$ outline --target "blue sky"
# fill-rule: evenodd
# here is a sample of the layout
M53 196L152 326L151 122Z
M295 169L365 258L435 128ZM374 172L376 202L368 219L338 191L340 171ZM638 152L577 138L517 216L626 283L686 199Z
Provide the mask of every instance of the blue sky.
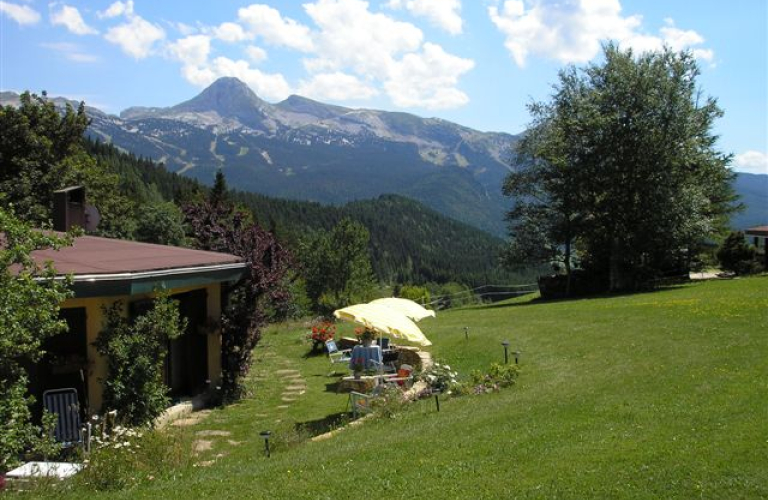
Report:
M611 39L638 50L656 49L665 44L680 50L692 50L703 70L699 82L705 94L716 97L726 114L716 125L721 150L734 154L735 170L768 174L768 3L764 0L709 1L673 0L390 0L214 1L182 0L86 1L0 0L0 90L28 90L70 97L115 114L130 106L169 106L191 98L219 76L238 76L266 101L276 102L293 93L346 106L403 111L442 118L482 130L521 133L529 120L525 103L547 99L559 69L568 64L584 65L599 56L601 41Z

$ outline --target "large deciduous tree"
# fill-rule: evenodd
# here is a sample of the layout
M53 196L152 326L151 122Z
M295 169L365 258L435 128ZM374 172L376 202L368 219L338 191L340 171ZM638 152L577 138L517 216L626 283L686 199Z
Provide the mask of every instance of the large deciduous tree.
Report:
M70 238L62 238L34 230L11 214L0 207L0 304L0 471L4 471L15 462L19 453L32 446L40 436L39 431L32 423L29 407L34 401L27 391L27 374L25 366L41 359L43 340L66 330L66 323L58 317L61 302L70 295L67 279L57 279L52 265L40 266L31 257L31 251L47 248L58 248L70 242Z
M322 313L327 313L355 302L364 302L370 300L375 283L368 247L370 236L366 226L344 217L331 231L321 231L303 240L300 245L300 252L308 297Z
M291 254L272 235L253 222L251 215L237 208L220 192L214 192L212 197L207 200L187 205L183 209L195 246L200 249L229 253L242 257L248 265L248 272L236 283L228 288L226 302L222 315L222 351L223 391L225 399L237 399L243 391L242 379L248 372L252 363L252 352L261 337L261 328L266 320L265 312L270 309L285 307L290 298L287 289L288 274L292 264Z
M12 204L17 217L38 226L52 219L53 191L72 185L85 185L89 202L97 207L101 214L100 234L112 237L131 237L134 229L134 219L131 213L132 206L125 196L119 192L119 176L109 173L85 151L83 135L86 131L89 123L83 102L76 110L69 104L59 110L45 95L39 96L25 92L20 97L20 107L6 106L0 107L0 203L5 205Z
M604 61L579 69L572 67L562 70L549 102L531 104L532 125L524 138L517 144L515 169L505 181L504 193L515 197L515 207L509 214L512 240L510 255L512 260L544 261L560 255L568 272L573 245L578 247L586 268L596 276L605 276L605 285L612 290L633 289L690 258L690 251L702 240L723 231L735 199L731 186L730 156L717 151L713 123L722 113L714 98L704 97L695 83L700 71L691 53L676 53L668 49L637 55L611 44L604 46Z

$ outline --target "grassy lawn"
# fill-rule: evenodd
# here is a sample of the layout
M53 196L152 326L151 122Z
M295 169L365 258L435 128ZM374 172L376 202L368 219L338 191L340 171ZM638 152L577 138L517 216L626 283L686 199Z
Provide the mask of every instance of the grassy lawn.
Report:
M512 350L522 350L523 371L516 387L494 394L443 400L438 414L432 401L416 403L393 419L376 419L321 442L309 442L301 426L318 432L345 411L347 397L333 391L330 363L323 357L305 357L310 347L302 339L303 329L299 324L270 327L256 353L252 398L230 407L215 411L184 434L216 430L231 433L225 437L209 438L211 445L195 459L214 463L182 468L172 475L145 482L126 492L103 494L103 498L240 498L301 499L346 498L418 499L423 498L618 498L768 498L768 278L696 283L653 293L546 303L526 298L500 304L443 312L421 324L434 343L432 354L465 374L503 359L502 339L509 339ZM265 458L259 430L273 429L275 449L271 459ZM98 494L61 490L57 496L100 498ZM305 385L305 394L285 397ZM469 326L469 340L464 338L464 327Z

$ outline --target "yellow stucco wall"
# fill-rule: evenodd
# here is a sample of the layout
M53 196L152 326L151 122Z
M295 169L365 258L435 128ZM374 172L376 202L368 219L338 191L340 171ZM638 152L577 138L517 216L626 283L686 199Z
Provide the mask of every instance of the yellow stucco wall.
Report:
M151 298L156 294L146 294L130 296L104 297L80 299L75 298L66 300L62 305L62 309L71 308L86 308L86 327L88 374L87 378L88 398L91 413L96 413L100 411L102 404L103 389L102 382L107 376L107 360L99 354L93 344L102 328L104 319L103 306L108 306L119 300L125 304L142 299ZM219 327L215 331L209 332L207 340L208 348L208 372L209 378L214 386L220 384L221 378L221 332ZM207 293L207 304L208 316L218 322L221 314L220 289L220 284L216 283L205 286L199 287L187 287L168 290L172 295L195 290L206 289ZM123 311L127 316L127 307Z

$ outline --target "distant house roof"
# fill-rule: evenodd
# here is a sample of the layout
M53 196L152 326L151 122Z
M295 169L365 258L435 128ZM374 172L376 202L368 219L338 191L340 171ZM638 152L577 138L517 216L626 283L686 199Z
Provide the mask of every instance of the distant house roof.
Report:
M147 293L159 288L167 289L237 280L242 274L246 266L241 258L233 255L185 248L90 236L83 236L75 239L73 245L56 250L49 249L34 251L31 256L40 264L50 260L59 275L73 275L76 297L85 297Z
M759 226L748 228L745 232L746 235L751 236L757 236L768 237L768 225L763 226Z

